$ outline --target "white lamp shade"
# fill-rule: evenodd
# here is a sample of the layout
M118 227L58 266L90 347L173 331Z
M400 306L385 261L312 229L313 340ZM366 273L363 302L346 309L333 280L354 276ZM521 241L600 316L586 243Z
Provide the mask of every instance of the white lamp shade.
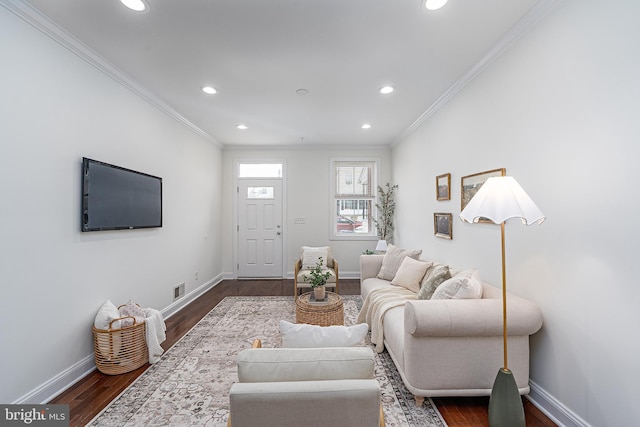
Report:
M459 215L462 220L470 223L477 222L482 218L486 218L494 223L499 224L513 218L520 218L524 224L529 225L536 223L542 223L546 218L541 211L513 177L509 176L489 177Z
M378 240L375 250L377 251L381 251L382 252L387 250L387 244L386 240Z

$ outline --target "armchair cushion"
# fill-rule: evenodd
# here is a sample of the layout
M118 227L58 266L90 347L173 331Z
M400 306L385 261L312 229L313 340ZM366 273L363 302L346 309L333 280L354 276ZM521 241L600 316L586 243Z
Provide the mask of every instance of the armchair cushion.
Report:
M302 246L301 250L302 268L305 269L311 269L315 267L319 256L322 256L326 267L333 268L333 255L331 247L329 246L314 247L310 246Z
M373 379L363 380L342 380L302 382L234 383L230 391L230 427L251 427L267 425L276 425L280 427L298 427L302 425L310 427L338 426L361 427L376 427L384 424L380 407L380 388L377 380Z
M315 268L320 258L322 258L323 262L323 266L326 266L328 261L328 250L324 249L316 249L312 250L304 250L302 258L302 269L311 269Z
M371 427L384 426L384 417L380 403L380 386L375 376L375 361L373 351L367 347L333 347L320 349L302 348L293 349L279 348L261 348L242 350L238 356L238 382L232 385L229 393L230 403L229 427L251 427L259 425L277 425L281 427L296 427L302 425L317 427L344 425L352 427Z
M288 348L309 348L332 347L348 347L362 345L365 337L368 332L368 325L364 323L351 326L329 326L323 327L315 325L301 324L295 324L282 320L280 322L280 331L282 335L282 346Z
M246 349L239 353L237 363L239 382L246 383L300 381L316 381L354 379L370 379L374 378L375 361L373 351L367 347L349 347L343 348L329 347L327 348L274 348Z
M308 282L304 279L304 275L309 276L309 270L300 269L297 274L297 283L299 287L309 287ZM331 274L327 280L328 287L332 287L336 282L336 277L335 270L330 268L323 268L323 272L329 271ZM303 285L306 284L306 286Z

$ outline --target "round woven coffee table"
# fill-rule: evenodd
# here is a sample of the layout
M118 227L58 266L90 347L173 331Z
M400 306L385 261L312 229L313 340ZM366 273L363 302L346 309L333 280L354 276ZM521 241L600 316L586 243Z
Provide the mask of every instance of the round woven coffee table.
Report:
M311 292L305 293L296 298L296 322L323 326L340 325L344 325L344 309L342 297L336 293L327 291L327 303L314 303L310 302Z

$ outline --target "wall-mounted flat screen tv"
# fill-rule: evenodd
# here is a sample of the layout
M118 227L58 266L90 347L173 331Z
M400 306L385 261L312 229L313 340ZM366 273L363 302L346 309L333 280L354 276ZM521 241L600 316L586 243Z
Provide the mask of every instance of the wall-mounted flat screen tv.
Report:
M83 158L82 167L82 203L81 228L82 232L95 231L132 229L162 227L162 178L87 158Z

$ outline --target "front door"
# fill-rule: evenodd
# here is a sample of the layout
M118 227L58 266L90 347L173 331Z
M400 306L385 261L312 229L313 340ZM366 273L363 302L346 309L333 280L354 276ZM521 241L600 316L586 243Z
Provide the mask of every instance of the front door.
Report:
M282 277L283 271L283 250L282 227L283 218L282 197L282 179L250 179L238 178L238 185L237 209L238 253L237 276L241 278L263 278Z

